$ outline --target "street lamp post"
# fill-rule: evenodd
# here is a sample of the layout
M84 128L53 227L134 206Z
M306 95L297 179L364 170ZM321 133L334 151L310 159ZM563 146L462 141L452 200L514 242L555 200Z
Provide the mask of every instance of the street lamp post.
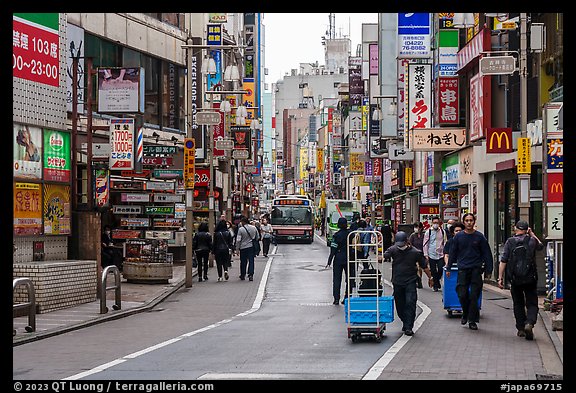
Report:
M520 119L521 137L526 139L527 135L527 13L520 13L520 42L519 65L520 89ZM518 174L519 200L518 206L519 208L519 218L530 223L530 174Z

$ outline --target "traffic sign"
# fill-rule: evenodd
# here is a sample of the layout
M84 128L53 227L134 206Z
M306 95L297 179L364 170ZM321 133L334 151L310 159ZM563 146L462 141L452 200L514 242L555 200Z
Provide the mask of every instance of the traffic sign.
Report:
M197 124L202 125L216 125L220 124L221 120L221 116L219 112L207 111L203 112L199 112L196 114L196 118Z
M480 70L481 74L486 75L490 75L513 74L516 70L516 61L515 57L511 56L488 56L480 59Z

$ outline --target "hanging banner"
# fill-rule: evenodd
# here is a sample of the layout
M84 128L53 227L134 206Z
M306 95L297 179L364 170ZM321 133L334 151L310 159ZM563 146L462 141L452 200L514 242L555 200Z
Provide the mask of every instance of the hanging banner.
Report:
M490 111L491 103L489 99L490 95L490 76L483 76L479 73L470 78L470 141L474 141L484 137L484 130L489 127L491 127L491 123L490 119L491 113Z
M95 198L96 206L100 208L103 207L108 206L110 194L109 173L108 169L95 169L94 173L95 175Z
M70 186L51 184L44 184L44 207L43 211L44 221L44 233L47 235L71 235L71 218L70 195Z
M14 219L13 224L13 231L14 235L38 235L42 234L42 213L41 202L42 200L40 184L24 183L14 183L14 196L13 215Z
M432 71L432 64L408 64L408 82L406 86L408 102L408 121L406 129L431 127L432 123Z
M110 170L119 170L134 169L133 150L134 152L134 119L130 118L116 118L110 120L110 141L111 151L109 165Z

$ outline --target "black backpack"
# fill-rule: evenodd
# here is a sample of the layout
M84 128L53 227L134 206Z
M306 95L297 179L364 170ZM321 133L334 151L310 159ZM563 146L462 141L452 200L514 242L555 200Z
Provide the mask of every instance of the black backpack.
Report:
M516 244L512 250L507 266L507 274L512 284L519 285L530 283L537 280L536 271L533 255L534 254L529 246L530 236L526 236L521 240L517 240Z

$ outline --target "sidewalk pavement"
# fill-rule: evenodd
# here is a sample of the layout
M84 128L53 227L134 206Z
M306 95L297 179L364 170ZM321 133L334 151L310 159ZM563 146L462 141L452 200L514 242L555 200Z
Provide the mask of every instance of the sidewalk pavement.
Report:
M169 296L185 285L185 264L173 264L173 276L167 284L145 284L129 283L123 278L121 284L121 310L115 310L111 307L115 304L114 296L115 290L108 290L106 304L108 312L100 315L100 299L90 302L63 309L41 314L36 314L36 331L29 333L24 330L28 323L28 316L13 318L13 325L17 332L13 337L13 346L19 345L46 338L111 320L150 310ZM540 313L544 326L553 344L559 359L563 362L563 331L553 331L552 326L552 318L555 314L543 309L544 297L539 297ZM510 298L510 290L500 290L496 285L486 283L483 288ZM234 263L238 266L240 257L234 256ZM193 276L197 276L197 269L193 268ZM199 284L195 280L193 286Z

